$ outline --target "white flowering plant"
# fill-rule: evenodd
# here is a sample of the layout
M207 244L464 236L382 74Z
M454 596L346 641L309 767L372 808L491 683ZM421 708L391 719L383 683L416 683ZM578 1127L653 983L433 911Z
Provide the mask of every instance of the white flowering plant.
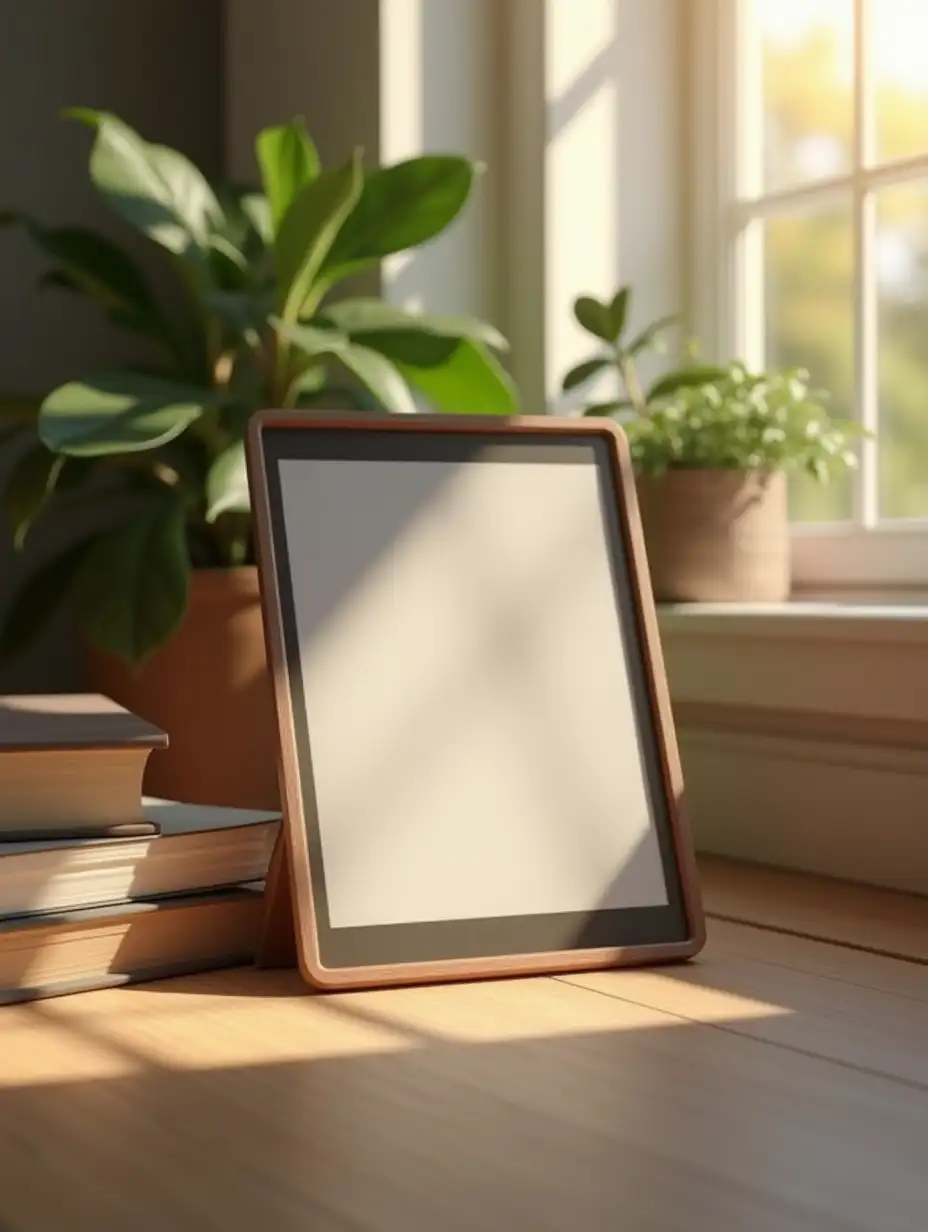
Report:
M648 406L643 414L633 414L623 422L637 472L654 476L672 468L761 470L803 472L822 483L859 463L853 444L865 434L855 422L832 416L826 408L827 394L811 388L808 373L800 368L751 373L742 362L734 361L708 382L679 388L666 399Z
M664 374L647 386L638 376L637 361L644 352L664 350L664 335L676 322L676 317L661 318L630 337L631 287L624 286L608 301L583 294L573 302L574 321L596 342L596 352L566 373L562 387L565 394L577 393L606 374L618 388L611 399L584 402L581 415L613 418L621 423L628 437L636 472L656 477L669 469L725 469L805 472L821 483L859 463L853 444L867 434L853 421L832 416L826 408L827 393L811 388L808 371L798 368L752 373L743 362L735 360L724 366L697 363L695 345L687 346L687 363Z

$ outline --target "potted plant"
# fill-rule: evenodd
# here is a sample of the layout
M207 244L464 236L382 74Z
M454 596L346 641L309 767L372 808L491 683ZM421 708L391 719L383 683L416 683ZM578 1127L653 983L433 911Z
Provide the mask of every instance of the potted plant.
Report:
M72 606L86 653L88 686L107 693L169 731L170 749L152 760L148 790L195 801L266 805L276 800L276 739L265 663L243 448L245 424L258 407L348 406L403 413L417 410L413 389L438 411L512 414L518 409L513 385L493 354L506 346L498 332L478 319L414 314L375 298L336 298L343 280L442 233L464 209L479 167L463 157L432 155L368 170L358 150L345 165L323 170L306 128L298 120L263 131L256 142L262 190L211 183L183 154L146 140L114 115L80 109L69 114L93 128L90 178L117 215L144 235L174 274L173 300L159 298L139 264L123 247L89 230L48 226L12 213L4 221L24 227L51 260L42 282L88 298L115 326L132 332L148 351L145 362L72 380L49 394L41 404L29 446L10 475L2 500L20 549L37 517L67 519L78 501L99 505L103 523L33 572L7 609L0 636L0 654L12 654L33 638L64 603Z
M656 344L672 319L663 319L626 341L629 289L623 287L608 305L584 296L573 305L577 322L607 347L566 375L564 391L578 390L606 369L618 378L620 397L587 405L582 413L617 417L626 432L637 477L637 490L654 594L658 602L707 601L780 602L790 595L790 570L787 483L790 473L804 472L821 483L858 463L852 442L862 434L857 424L829 415L823 394L810 388L808 373L799 369L753 373L736 360L722 367L691 364L669 372L645 389L636 372L636 357Z

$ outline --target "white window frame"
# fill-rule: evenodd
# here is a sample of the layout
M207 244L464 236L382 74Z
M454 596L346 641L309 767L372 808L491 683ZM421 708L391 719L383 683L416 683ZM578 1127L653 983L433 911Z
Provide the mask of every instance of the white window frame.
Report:
M750 0L688 0L683 6L690 89L690 149L688 214L690 310L695 331L708 354L720 358L738 355L753 363L762 357L762 323L750 309L763 301L750 290L751 271L759 267L751 255L751 220L795 204L825 202L837 194L852 195L854 204L855 284L855 337L857 413L866 427L874 428L877 416L876 307L872 281L862 277L875 237L874 189L928 176L928 154L871 167L872 134L864 123L872 80L866 39L855 39L855 149L850 173L762 196L750 190L759 183L760 142L747 143L761 120L749 110L758 92L744 87L751 73L757 71L744 53L750 19ZM797 590L844 590L928 587L928 519L877 523L876 448L867 441L855 493L854 521L848 523L796 525L793 532L793 578ZM873 0L853 0L857 30L866 29Z

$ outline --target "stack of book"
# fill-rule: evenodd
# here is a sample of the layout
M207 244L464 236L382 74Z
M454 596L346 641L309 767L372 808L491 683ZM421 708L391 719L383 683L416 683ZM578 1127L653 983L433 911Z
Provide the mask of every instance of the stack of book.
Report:
M281 820L277 814L151 799L143 796L143 777L149 754L168 743L164 733L106 698L94 695L0 697L0 1004L252 962L260 926L263 883Z

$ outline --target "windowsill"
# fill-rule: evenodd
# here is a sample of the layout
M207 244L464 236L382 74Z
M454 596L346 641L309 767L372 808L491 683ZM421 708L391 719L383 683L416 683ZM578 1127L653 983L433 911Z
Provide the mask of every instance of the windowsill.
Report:
M659 607L659 621L693 827L701 851L928 895L928 652L928 596L912 593L820 598L805 594L783 604L684 604Z
M695 633L728 637L743 634L760 638L772 637L853 640L890 640L901 643L928 641L928 592L914 591L862 593L852 595L819 595L808 593L779 604L725 603L691 603L658 605L660 629L666 634Z
M672 699L677 713L700 723L712 716L713 725L726 715L734 730L768 725L774 715L786 731L833 731L837 721L849 737L855 730L870 740L875 724L913 725L907 744L928 747L928 595L914 591L824 598L804 594L782 604L715 603L659 605L658 616Z

